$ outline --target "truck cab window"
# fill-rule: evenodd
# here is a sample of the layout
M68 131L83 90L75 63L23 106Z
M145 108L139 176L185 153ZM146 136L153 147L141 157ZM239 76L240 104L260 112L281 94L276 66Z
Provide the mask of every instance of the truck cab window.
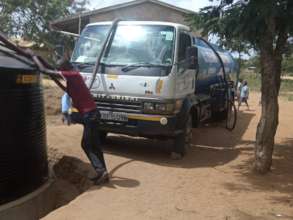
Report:
M191 46L191 38L188 34L184 33L180 33L179 40L179 47L178 58L178 62L180 62L186 59L186 49Z
M174 28L170 26L160 25L119 25L117 29L112 43L110 46L109 51L103 58L102 62L108 65L117 66L130 65L149 64L165 66L171 66L173 62L173 51L175 39L174 34Z
M110 25L90 25L92 26L87 26L83 31L76 45L72 55L71 62L75 63L84 64L90 64L94 65L96 61L97 57L99 53L102 48L103 43L106 37L108 31L110 27Z

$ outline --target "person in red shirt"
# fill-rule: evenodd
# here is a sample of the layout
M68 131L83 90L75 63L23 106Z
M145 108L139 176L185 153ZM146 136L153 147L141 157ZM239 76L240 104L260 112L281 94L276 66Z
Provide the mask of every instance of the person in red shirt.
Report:
M95 103L92 96L83 79L79 72L73 71L70 62L64 60L59 66L60 71L55 70L49 63L41 57L37 56L30 50L23 51L15 46L11 44L11 45L15 50L29 58L34 62L39 69L39 71L50 76L58 86L68 94L72 101L74 107L80 112L75 114L75 118L72 118L73 122L79 123L83 125L84 127L81 145L96 172L96 176L92 180L97 184L101 184L109 181L109 177L106 166L103 154L101 147L99 129L98 130L100 116ZM65 86L59 81L59 77L65 79L67 86Z
M72 99L74 107L78 109L80 114L80 122L84 127L82 142L82 147L95 170L97 175L94 179L96 184L100 184L109 181L109 176L107 171L103 154L100 143L99 131L98 128L100 116L95 103L79 72L73 71L58 71L45 60L41 57L36 55L32 50L28 49L24 50L18 47L7 39L7 37L0 33L0 41L5 47L9 49L7 53L14 57L24 62L33 62L40 72L49 76L50 76L59 87L67 92ZM64 86L59 80L62 76L66 79L67 87ZM63 70L68 69L63 65ZM13 53L9 52L10 50L14 51ZM63 64L66 64L65 60Z
M79 111L71 115L71 122L76 123L82 124L84 127L81 145L88 158L96 172L97 175L91 179L98 185L109 181L109 177L106 166L101 145L98 126L99 124L100 115L97 109L97 107L91 95L89 90L85 84L82 77L79 72L73 71L61 71L62 75L66 80L67 84L67 92L72 101L73 106Z

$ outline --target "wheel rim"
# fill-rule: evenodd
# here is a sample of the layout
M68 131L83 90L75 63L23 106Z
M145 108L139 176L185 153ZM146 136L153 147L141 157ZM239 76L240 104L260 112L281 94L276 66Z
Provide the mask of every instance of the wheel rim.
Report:
M234 103L233 104L229 104L228 109L227 115L226 128L229 130L233 130L235 128L236 124L237 116L236 107Z

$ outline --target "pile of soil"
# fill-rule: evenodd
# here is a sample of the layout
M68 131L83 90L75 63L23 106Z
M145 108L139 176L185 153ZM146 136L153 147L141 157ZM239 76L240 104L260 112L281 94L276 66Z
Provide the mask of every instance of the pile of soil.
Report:
M72 157L66 156L61 153L56 149L52 148L49 148L48 153L48 158L50 169L52 169L55 176L54 191L56 195L55 207L56 209L67 204L81 194L90 188L93 184L88 177L92 175L87 167L85 167L84 163L78 159Z

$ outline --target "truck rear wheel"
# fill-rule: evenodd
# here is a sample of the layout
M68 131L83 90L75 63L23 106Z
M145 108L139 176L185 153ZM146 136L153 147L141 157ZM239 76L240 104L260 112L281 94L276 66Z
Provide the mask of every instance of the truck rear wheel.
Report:
M193 123L192 116L190 113L185 124L184 132L176 137L174 141L173 152L172 150L171 157L173 159L182 159L183 157L187 152L191 145L192 137L192 133Z
M237 112L236 107L234 102L230 101L228 104L227 118L226 121L226 128L231 131L235 128L237 120Z

